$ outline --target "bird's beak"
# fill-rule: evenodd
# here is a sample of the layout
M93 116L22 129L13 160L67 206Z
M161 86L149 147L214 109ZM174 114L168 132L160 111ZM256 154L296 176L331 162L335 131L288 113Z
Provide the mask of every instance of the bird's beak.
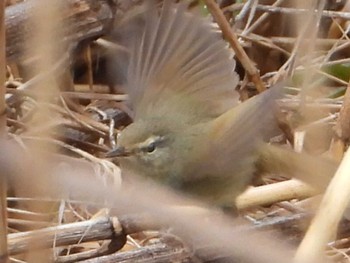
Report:
M129 151L124 147L118 146L118 147L108 152L107 152L105 157L107 158L122 157L126 157L131 155L131 151Z

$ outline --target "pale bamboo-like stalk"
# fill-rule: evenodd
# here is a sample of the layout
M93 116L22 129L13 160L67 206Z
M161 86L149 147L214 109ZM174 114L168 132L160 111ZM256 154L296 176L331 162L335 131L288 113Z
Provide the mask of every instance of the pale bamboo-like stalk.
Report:
M350 169L350 151L348 150L345 154L344 158L339 167L333 179L329 185L319 207L319 209L308 230L303 240L296 253L296 262L318 262L320 255L324 255L324 249L326 245L336 234L339 223L348 205L350 198L350 179L349 175Z
M295 199L303 199L317 194L317 190L306 184L296 179L285 181L267 185L265 185L249 189L237 198L236 205L238 209L244 209L264 205L270 205L274 203Z

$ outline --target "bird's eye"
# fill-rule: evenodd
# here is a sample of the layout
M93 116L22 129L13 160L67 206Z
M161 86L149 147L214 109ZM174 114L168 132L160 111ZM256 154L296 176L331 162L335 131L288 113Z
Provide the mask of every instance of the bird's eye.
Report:
M151 153L155 151L156 150L156 146L154 142L150 143L149 145L147 145L146 149L147 153Z

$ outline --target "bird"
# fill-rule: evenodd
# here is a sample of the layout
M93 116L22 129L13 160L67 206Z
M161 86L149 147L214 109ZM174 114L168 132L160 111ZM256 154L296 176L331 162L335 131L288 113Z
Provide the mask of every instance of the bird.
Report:
M261 143L278 129L274 114L277 98L281 96L281 85L276 86L243 102L239 102L239 94L236 89L239 82L239 77L235 70L236 64L233 51L229 49L217 27L210 19L187 10L186 4L165 0L159 11L154 1L149 1L140 11L132 13L116 30L115 34L121 37L121 43L128 48L128 59L115 67L122 71L133 112L133 122L121 131L117 138L117 147L106 154L106 158L116 158L123 171L139 175L168 186L177 191L219 207L233 207L236 199L252 182L256 169L255 164L258 158L258 151Z

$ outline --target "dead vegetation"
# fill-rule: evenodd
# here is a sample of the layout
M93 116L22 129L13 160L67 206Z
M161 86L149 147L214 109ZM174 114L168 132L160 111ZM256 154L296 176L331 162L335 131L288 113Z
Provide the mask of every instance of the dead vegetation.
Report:
M280 79L289 76L286 86L287 95L279 101L281 134L273 138L272 142L294 151L324 158L338 164L335 168L327 166L335 175L332 181L324 183L322 187L315 183L307 184L291 177L302 178L312 172L316 177L324 172L323 164L305 159L304 169L290 168L291 174L267 174L259 184L243 193L237 201L240 218L228 218L215 209L193 207L198 203L147 182L141 181L124 190L118 166L104 158L106 152L115 146L115 135L132 121L132 111L126 103L127 97L122 91L122 81L115 83L115 78L111 78L106 60L112 49L122 54L115 59L122 59L126 47L108 41L112 23L117 22L137 1L80 0L46 1L27 0L21 3L14 3L5 10L6 46L1 49L2 58L6 56L6 72L0 74L6 80L3 89L5 99L0 109L6 108L6 119L2 123L1 153L0 157L2 197L1 201L0 242L1 259L12 262L223 262L350 262L350 227L346 218L350 190L348 144L350 137L350 95L347 89L350 78L349 56L350 50L348 35L350 15L350 2L331 0L298 1L278 0L217 1L209 0L191 2L191 11L214 17L227 42L235 52L241 81L238 87L242 101L264 90ZM293 161L286 155L286 164ZM37 9L32 3L41 2Z

